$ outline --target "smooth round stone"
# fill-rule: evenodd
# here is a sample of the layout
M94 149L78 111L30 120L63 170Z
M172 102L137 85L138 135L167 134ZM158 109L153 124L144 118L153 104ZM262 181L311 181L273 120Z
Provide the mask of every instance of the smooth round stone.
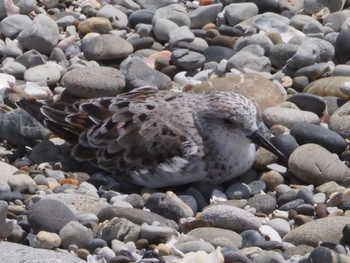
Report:
M315 248L310 254L308 258L307 257L308 262L323 262L348 263L350 262L350 257L348 256L337 253L331 249L322 246L318 246L320 247Z
M100 229L98 234L97 237L102 239L105 240L109 245L112 240L117 239L124 242L128 242L130 241L134 242L139 239L140 230L140 226L139 226L124 218L121 218L115 217L103 225Z
M280 206L288 202L295 200L297 197L298 191L294 189L290 189L288 186L288 189L280 191L280 185L277 190L276 188L278 199L277 197L277 202L278 206Z
M290 201L289 202L282 204L284 205L279 206L279 210L286 211L295 210L296 208L297 207L305 203L305 201L301 199L294 199L296 200Z
M348 41L350 38L350 29L346 29L346 30L341 31L338 35L336 39L335 45L336 49L336 57L339 62L339 63L344 64L348 61L350 60L349 52L350 50L349 46L344 43L347 43L343 41Z
M59 231L59 235L62 241L62 248L67 248L71 245L73 244L75 245L79 247L77 248L88 248L90 243L93 239L94 237L92 231L79 223L80 222L72 221L70 222L69 222Z
M257 15L259 12L257 5L253 3L233 3L225 7L224 11L224 15L229 26L234 26L239 23L252 17Z
M101 6L97 13L97 17L104 17L108 19L112 19L111 24L112 22L112 27L115 29L125 29L127 26L128 22L128 18L126 14L117 8L110 4L105 4Z
M16 200L24 200L24 198L23 194L22 194L18 192L3 192L1 193L0 194L0 200L8 202L12 202Z
M159 18L162 18L167 19L175 23L179 26L185 26L190 27L191 23L189 16L185 7L179 4L174 4L170 5L164 6L156 10L153 18L153 22Z
M288 134L281 134L271 138L270 140L274 146L275 146L287 157L289 157L291 154L299 145L294 137Z
M144 206L153 212L165 217L166 218L171 219L177 222L180 218L186 217L193 216L193 212L189 206L188 206L175 196L169 196L168 194L160 193L153 193L147 200Z
M244 248L254 246L265 243L266 240L265 239L257 230L247 230L240 233L240 234L242 238L242 247Z
M304 188L299 189L296 197L304 200L306 204L314 205L313 192L313 190L314 188L311 189L307 187L302 187Z
M49 140L44 140L33 147L31 152L28 158L35 163L40 163L58 161L63 157L60 148L51 141Z
M189 187L186 191L187 194L191 195L195 198L197 205L198 211L200 211L209 204L207 200L200 191L196 189L193 187Z
M229 229L238 233L248 229L257 229L261 226L261 222L251 213L239 208L233 206L225 205L215 205L204 210L200 216L200 220L208 221L213 223L214 227Z
M76 221L76 218L69 208L63 203L59 201L55 200L46 199L42 199L30 207L28 211L28 219L31 229L36 233L42 230L50 232L58 233L67 223L72 221Z
M235 52L237 52L241 50L250 45L256 45L260 46L264 49L265 53L263 53L267 56L269 56L271 48L274 46L271 40L265 35L255 34L255 35L239 38L235 43L233 48Z
M311 216L315 215L315 209L313 205L307 204L302 204L298 206L295 209L298 214L304 215Z
M235 69L241 72L246 72L247 67L250 70L258 72L270 72L271 67L271 63L269 59L267 57L263 56L258 56L250 52L246 51L240 51L233 55L227 62L227 70L231 70Z
M279 235L283 238L286 234L290 232L291 228L287 220L280 218L274 218L272 219L267 221L265 224L268 225L278 232Z
M244 183L236 183L228 187L225 193L228 199L245 199L249 197L250 197L251 193L250 189L248 185Z
M33 67L35 66L44 64L46 60L45 59L44 55L40 54L38 51L34 50L30 50L20 55L22 56L17 57L15 61L20 63L26 67L27 68Z
M279 253L275 251L262 251L261 253L255 254L252 257L253 261L251 262L256 263L267 263L269 262L282 263L286 262L283 256Z
M120 37L112 35L102 35L91 38L86 43L83 47L84 57L88 60L111 60L124 58L131 54L134 50L132 45L126 40Z
M198 29L201 28L207 24L211 23L215 23L217 16L222 9L223 6L222 3L214 3L209 5L203 6L199 6L195 9L189 12L189 16L191 24L190 28L194 28Z
M157 18L159 19L156 19L153 25L153 30L154 34L159 40L164 41L169 41L170 37L170 32L179 27L178 25L170 20L161 18Z
M84 263L87 261L80 259L75 255L68 253L58 253L57 251L53 250L34 248L27 245L17 244L13 242L2 241L0 244L0 252L2 255L6 255L6 262L12 263L24 261L33 262L40 260L45 261L67 262L74 263Z
M36 190L37 186L35 182L29 175L25 174L16 174L9 178L8 183L12 190L13 189L20 188L28 189L32 188Z
M223 256L225 261L223 262L234 262L247 263L251 263L250 259L246 256L241 253L242 252L236 251L228 250L230 251L225 251L223 252Z
M26 15L18 14L15 15L7 16L7 17L3 19L0 23L0 32L6 37L12 37L18 34L19 33L32 22L30 18Z
M112 30L112 26L110 20L104 17L92 17L86 19L79 23L78 28L79 33L83 35L94 32L97 33L102 34L106 34L110 31Z
M198 239L202 239L205 241L210 243L220 237L225 238L228 240L232 241L237 248L241 248L242 244L242 238L240 235L233 231L226 229L217 228L213 227L199 227L201 228L196 228L188 232L187 235Z
M326 195L323 193L316 193L313 197L315 205L316 204L321 204L325 203L326 199Z
M104 247L108 246L107 242L105 240L98 238L94 238L94 239L90 241L88 250L92 253L92 252L96 250L95 249Z
M155 213L144 210L132 208L112 207L106 207L100 210L97 214L100 222L107 220L111 220L112 218L117 217L124 218L138 225L146 224L151 225L156 221L162 226L168 226L178 230L177 224L174 221L166 219L166 218Z
M284 183L284 179L282 175L278 172L274 171L268 171L270 172L266 172L261 175L260 180L264 182L266 186L266 190L269 191L274 191L277 186Z
M326 7L329 8L329 9L331 13L334 12L342 10L344 6L345 2L344 0L337 0L330 2L326 0L305 0L304 3L304 11L308 14L314 14L318 12L322 9Z
M340 99L334 96L327 96L322 98L326 101L328 114L331 116L342 106L347 102L345 101Z
M116 255L112 249L108 247L104 247L102 248L98 251L98 255L103 258L108 262L112 262L112 259L116 257Z
M204 65L205 61L205 57L201 54L196 52L190 51L186 49L178 49L173 51L171 55L171 59L173 62L177 67L182 68L186 70L194 70L200 68Z
M302 110L313 112L319 116L325 111L326 107L326 103L324 99L322 97L311 94L299 93L291 96L286 100L293 103L296 105Z
M330 119L329 126L330 129L334 131L341 136L345 138L350 138L350 129L349 131L350 123L349 112L350 106L350 102L347 102L336 111L333 114Z
M35 145L38 141L47 139L52 134L45 127L25 111L21 109L17 108L17 109L0 114L0 137L4 140L6 140L14 145L22 145L31 146Z
M154 11L150 10L147 10L141 9L135 11L130 14L128 20L128 24L131 28L135 28L138 24L152 24L152 20L154 15Z
M232 49L233 48L229 48L221 46L210 46L203 51L203 55L205 56L206 62L214 61L218 63L222 60L224 59L231 58L229 57L233 56L234 52Z
M125 60L120 64L120 69L121 73L125 76L126 83L128 83L128 87L132 89L141 87L152 84L161 90L166 89L171 87L171 79L164 74L150 67L140 58L134 57Z
M196 240L192 240L194 241L187 241L176 244L175 245L176 249L180 250L181 252L185 254L190 252L203 251L207 253L210 253L215 250L215 247L209 243L204 241Z
M131 194L126 197L125 201L129 203L135 208L143 209L142 208L144 207L145 201L140 195L136 194Z
M269 60L270 59L271 60L271 64L276 67L278 68L282 68L286 65L288 60L292 58L295 54L299 46L292 44L281 43L281 44L274 45L270 50Z
M311 81L321 78L325 75L332 71L334 67L334 64L331 62L320 62L322 63L318 63L306 66L299 69L298 68L294 75L295 77L306 76Z
M194 214L197 213L198 209L197 203L195 198L191 195L187 194L189 195L179 195L178 197L187 205L191 208Z
M276 200L276 199L269 195L265 194L256 194L256 195L249 199L248 200L248 205L255 208L257 212L263 213L267 215L271 213L275 210L277 205Z
M17 38L22 47L29 50L32 49L36 50L41 53L49 54L58 42L59 36L59 32L58 27L56 23L53 19L48 16L44 14L38 14L33 20L26 29L27 30L22 30L19 34Z
M176 231L172 228L163 226L156 226L146 225L142 225L140 229L140 237L144 239L151 240L165 240L169 238L174 235L176 235Z
M350 65L346 65L340 64L342 65L336 65L332 73L332 76L345 76L350 77Z
M104 96L114 96L118 94L125 86L125 81L124 77L119 70L109 67L86 67L88 68L77 69L70 71L63 76L62 82L68 91L72 94L81 98L94 98ZM99 76L105 76L102 78Z
M346 101L350 100L350 94L348 86L347 88L349 81L350 83L350 77L338 76L333 76L335 77L330 77L322 78L312 82L305 87L303 91L303 93L307 93L317 95L322 97L329 96L334 96Z
M45 83L46 82L49 86L53 85L57 85L57 84L61 78L61 73L59 68L56 64L52 63L47 63L47 64L35 66L28 69L24 72L24 79L25 81L34 82L41 82Z
M299 123L303 123L318 124L319 122L319 117L315 114L311 112L299 110L291 108L274 107L270 107L266 109L265 109L262 114L262 118L265 124L269 127L270 127L277 124L282 125L288 128L291 128L294 124Z
M339 242L343 235L342 232L344 226L350 223L350 217L335 216L319 219L315 220L300 226L294 229L283 237L283 242L289 242L295 245L306 244L314 247L318 246L320 239L324 242L328 242L339 243Z
M8 221L7 218L8 206L7 202L3 201L0 201L0 236L1 238L5 238L9 236L12 232L14 229L14 225L13 221Z
M251 192L251 195L255 195L263 191L265 191L266 187L265 181L264 183L262 180L258 180L260 181L254 181L248 184L249 187Z
M331 153L327 150L321 146L314 144L306 144L297 148L291 155L289 159L288 164L290 171L298 178L303 181L317 186L330 181L334 181L340 183L348 183L350 176L350 171L344 163L340 160L338 156Z
M337 153L338 154L343 152L346 148L346 143L344 139L340 135L333 131L318 125L312 124L303 123L299 123L292 126L290 130L291 135L295 138L300 145L311 143L317 144L323 147L329 151L333 153Z
M48 249L55 249L61 246L61 241L62 241L59 235L55 233L51 233L46 231L40 231L36 236L34 241L35 243L35 247L39 248Z

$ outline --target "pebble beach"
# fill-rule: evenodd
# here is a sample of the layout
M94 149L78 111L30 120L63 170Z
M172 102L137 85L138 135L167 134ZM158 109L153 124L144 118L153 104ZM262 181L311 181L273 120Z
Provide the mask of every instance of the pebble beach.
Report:
M39 0L0 0L0 248L1 262L16 263L124 263L128 262L159 263L271 263L350 263L350 63L350 0L266 0L262 1L222 0ZM155 86L161 90L202 93L214 91L235 91L251 99L259 111L259 116L271 133L271 141L289 160L282 164L276 156L262 148L258 148L253 167L241 176L217 186L201 182L159 189L142 187L126 183L89 164L76 162L69 154L70 146L15 104L21 97L21 92L12 92L9 83L14 83L16 88L39 100L84 99L112 96L148 85Z

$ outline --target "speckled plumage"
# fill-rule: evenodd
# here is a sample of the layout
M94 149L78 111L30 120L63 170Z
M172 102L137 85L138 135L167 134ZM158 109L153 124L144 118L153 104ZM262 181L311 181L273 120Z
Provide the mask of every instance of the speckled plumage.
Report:
M72 154L78 161L90 161L97 166L118 176L130 178L136 184L151 187L160 187L188 183L198 181L206 181L217 184L238 176L250 168L255 158L255 146L248 137L257 131L256 110L252 102L239 94L230 92L215 92L207 94L199 94L170 91L160 91L152 87L144 87L113 97L92 99L78 102L71 106L64 109L55 109L55 106L42 106L41 111L46 118L45 122L46 126L59 136L73 144Z

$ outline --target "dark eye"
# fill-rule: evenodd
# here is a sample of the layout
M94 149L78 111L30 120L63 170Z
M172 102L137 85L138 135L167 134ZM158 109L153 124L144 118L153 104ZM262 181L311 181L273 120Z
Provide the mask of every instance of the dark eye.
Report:
M224 117L226 118L222 118L222 123L226 126L231 127L235 125L234 120L230 118Z

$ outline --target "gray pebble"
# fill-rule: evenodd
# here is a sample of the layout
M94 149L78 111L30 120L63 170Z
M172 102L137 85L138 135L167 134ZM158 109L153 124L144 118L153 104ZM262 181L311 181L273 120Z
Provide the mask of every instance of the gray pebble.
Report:
M313 144L306 144L297 148L291 155L288 162L288 165L292 173L301 180L310 184L319 185L326 182L333 181L341 183L347 183L349 180L350 172L346 165L342 163L338 156L332 154L327 150L319 145Z
M87 60L109 60L125 58L133 52L133 48L131 44L126 40L120 37L112 35L108 35L103 35L97 36L88 40L86 44L82 48L84 55Z
M1 21L0 24L0 32L6 37L12 37L19 33L32 22L30 18L26 15L18 14L19 15L14 15L8 16Z
M207 24L210 23L215 23L218 14L222 9L222 3L215 3L205 6L200 6L197 8L189 12L189 16L191 24L191 28L201 28Z
M270 107L266 109L265 109L262 114L262 118L265 124L269 127L274 126L272 125L278 124L282 125L288 128L291 128L294 124L299 123L305 123L318 124L319 122L319 117L315 114L311 112L307 111L305 111L289 108L274 107Z
M169 77L162 73L149 67L142 59L136 57L132 57L134 58L127 59L122 62L120 66L120 71L125 77L126 84L129 89L137 88L148 85L153 85L158 87L158 89L164 89L169 88L171 84L171 80Z
M251 191L248 185L244 183L236 183L230 186L229 186L225 192L226 195L228 199L245 199L251 196Z
M293 103L296 105L302 110L313 112L319 116L325 111L326 107L326 103L324 99L322 97L311 94L303 93L299 93L291 96L286 100Z
M177 49L173 51L171 55L171 59L175 65L186 70L194 70L200 68L204 65L205 61L205 57L201 54L196 52L190 51L186 49Z
M68 246L73 244L77 246L79 247L77 248L88 248L90 243L93 239L93 234L91 230L82 225L78 222L74 221L72 221L68 223L59 231L59 235L62 240L62 247L64 248L68 248Z
M153 212L163 216L166 218L171 219L177 222L180 218L184 217L193 216L193 213L190 207L189 207L179 199L175 198L163 193L153 193L147 200L145 204L145 207L149 209Z
M63 203L59 201L55 200L46 199L42 199L29 208L28 213L28 219L31 229L36 233L42 230L50 232L58 233L66 224L72 221L76 221L76 218L69 208Z
M207 220L213 223L215 227L223 228L232 230L239 233L245 230L250 229L257 229L261 226L261 222L252 214L242 209L233 206L223 205L215 205L204 210L200 216L201 220Z
M1 238L5 238L9 236L12 232L14 228L14 224L13 221L7 220L7 216L8 206L7 202L3 201L0 201L0 236Z
M234 26L239 23L252 17L257 15L259 12L257 5L254 3L233 3L225 7L224 11L224 15L229 26Z
M58 26L54 20L48 16L44 14L39 14L34 18L32 23L25 29L27 30L22 30L19 34L17 38L22 46L28 50L33 49L45 54L49 54L58 42L59 34Z
M104 240L109 244L113 239L117 239L121 241L126 242L132 241L134 242L139 239L140 230L140 226L137 225L126 219L122 218L114 217L114 218L104 224L100 229L97 237L102 239Z
M248 199L248 205L255 208L257 212L263 213L267 215L268 215L274 211L276 209L277 205L275 198L272 197L272 196L265 194L258 194L252 197L253 198Z
M68 91L72 94L81 98L93 98L103 96L114 96L120 92L125 86L125 81L124 77L119 70L109 67L89 67L87 68L77 69L70 71L63 76L62 82ZM105 76L101 79L100 76Z
M350 223L350 218L339 216L341 217L334 216L320 219L318 219L302 225L294 229L283 237L283 242L289 242L295 245L303 244L315 247L318 246L320 239L324 242L328 242L339 243L339 242L343 235L342 232L344 226Z
M245 51L242 51L238 52L230 58L227 62L227 70L230 70L235 69L240 71L241 72L246 72L246 69L255 71L260 72L269 72L271 68L271 63L269 59L267 57L263 56L258 56L249 52Z
M337 133L322 126L317 125L313 124L299 123L292 126L290 131L291 135L295 137L297 141L300 145L311 143L317 144L325 148L329 151L333 153L337 153L338 154L344 151L346 147L346 143L344 139L339 135Z
M210 253L214 251L215 250L214 246L209 243L204 241L194 240L192 241L187 241L176 244L175 247L183 253L186 253L184 254L191 252L203 251L207 253Z
M35 82L48 83L46 84L50 86L54 85L58 85L57 84L61 78L61 73L59 68L56 64L52 63L48 63L46 64L40 65L32 67L28 69L24 72L24 80L30 82Z

